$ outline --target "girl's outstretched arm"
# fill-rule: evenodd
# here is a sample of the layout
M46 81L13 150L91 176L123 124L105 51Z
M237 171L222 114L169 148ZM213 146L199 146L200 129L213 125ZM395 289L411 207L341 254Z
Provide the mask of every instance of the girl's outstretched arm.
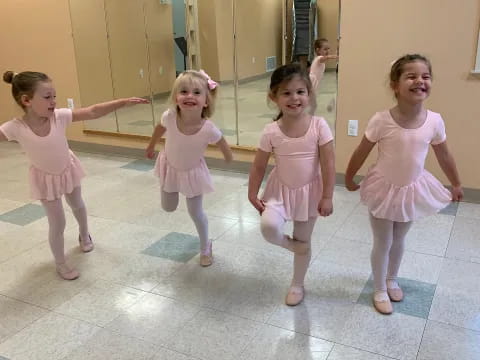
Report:
M76 109L72 110L73 117L72 122L78 121L93 120L108 114L114 111L123 107L136 105L137 104L148 104L149 100L141 98L134 97L130 98L125 98L97 104L88 107Z

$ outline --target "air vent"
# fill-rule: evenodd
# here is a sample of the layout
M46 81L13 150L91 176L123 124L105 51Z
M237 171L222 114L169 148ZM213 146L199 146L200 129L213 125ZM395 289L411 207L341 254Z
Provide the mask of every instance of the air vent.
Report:
M276 56L266 57L266 72L270 72L275 70L277 66Z

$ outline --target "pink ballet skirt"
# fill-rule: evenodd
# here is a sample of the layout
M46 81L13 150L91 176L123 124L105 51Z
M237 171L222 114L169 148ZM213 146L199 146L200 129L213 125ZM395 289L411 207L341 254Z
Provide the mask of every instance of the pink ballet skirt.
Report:
M46 200L51 201L60 198L62 195L71 193L75 188L81 185L81 179L86 175L79 160L73 152L69 151L70 155L70 162L66 168L59 174L53 174L47 173L33 166L30 166L29 173L29 179L32 198L38 200Z
M180 170L173 167L166 158L165 153L161 153L156 160L155 169L155 174L159 177L162 190L169 193L178 192L189 198L195 197L207 193L214 191L212 180L206 163L203 157L199 160L198 166L185 170Z
M377 218L387 219L399 222L409 222L427 216L434 214L447 206L451 201L451 192L446 188L431 174L427 171L423 170L414 182L404 186L396 185L389 182L379 169L375 167L370 168L366 176L360 185L360 194L362 203L366 205L373 216Z
M282 183L279 179L276 173L276 168L274 168L269 175L264 193L262 198L265 202L267 207L272 207L285 219L291 221L308 221L310 218L318 216L318 207L322 194L322 181L320 175L309 183L303 186L296 188L291 188Z

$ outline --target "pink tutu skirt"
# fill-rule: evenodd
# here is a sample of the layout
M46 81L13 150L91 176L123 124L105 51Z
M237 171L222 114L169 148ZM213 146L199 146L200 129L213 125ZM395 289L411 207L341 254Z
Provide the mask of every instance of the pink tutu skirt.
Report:
M322 194L322 183L320 175L311 182L298 188L290 188L284 184L279 179L274 168L268 177L265 190L262 198L265 202L267 207L273 207L284 219L292 221L306 221L310 218L318 216L318 207Z
M162 190L169 193L178 192L189 198L195 197L213 191L213 185L208 168L203 157L197 166L187 170L180 170L175 168L170 164L168 162L164 153L161 153L156 160L155 169L155 174L159 177Z
M447 206L451 201L451 193L431 174L424 169L422 173L413 183L405 186L401 186L390 183L377 168L372 167L368 172L361 184L360 193L362 202L366 205L373 216L379 218L400 222L409 222L427 216L434 214Z
M31 191L31 197L36 200L46 200L51 201L60 198L62 195L71 193L76 187L80 186L81 180L85 175L85 173L78 158L70 150L70 162L61 174L53 174L47 173L33 166L30 166L29 173L29 179Z

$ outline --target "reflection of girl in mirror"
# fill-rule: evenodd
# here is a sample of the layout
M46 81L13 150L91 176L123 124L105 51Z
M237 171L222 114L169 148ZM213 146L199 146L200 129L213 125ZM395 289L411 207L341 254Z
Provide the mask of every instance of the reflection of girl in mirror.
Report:
M315 40L314 47L316 56L313 61L310 67L310 77L312 84L313 90L317 91L320 83L324 75L327 60L334 60L338 59L338 55L330 55L330 46L328 40L324 38ZM334 98L327 107L327 109L329 112L333 110L334 104Z
M324 38L316 40L314 44L315 54L316 56L313 61L310 67L310 76L312 83L313 89L317 90L325 71L326 64L327 60L338 59L338 56L334 55L330 55L330 46L328 40Z
M202 207L203 194L213 191L213 186L209 171L204 159L204 152L209 144L217 144L222 152L226 161L230 162L232 158L231 150L219 129L208 119L213 115L218 84L212 80L205 72L191 70L181 73L174 83L171 95L171 102L175 107L164 112L162 116L162 123L156 126L146 152L147 158L153 158L155 145L164 134L166 134L165 151L157 159L155 167L155 174L159 177L161 186L161 200L162 208L169 213L176 210L179 200L179 192L185 196L189 214L195 224L200 240L200 265L209 266L213 263L212 244L208 237L208 221Z
M276 121L267 125L264 129L250 174L248 194L250 202L261 214L261 233L267 241L284 248L294 253L294 270L292 282L286 298L286 304L293 306L300 303L304 296L304 280L311 257L311 237L318 215L329 216L333 210L332 198L335 180L333 137L327 123L323 118L309 115L309 108L315 101L312 91L312 87L308 74L300 64L291 64L280 67L274 71L271 78L269 98L277 105L280 111ZM271 153L274 154L276 166L269 175L263 196L258 199L258 194ZM284 224L288 220L294 222L292 237L283 233Z
M18 105L22 107L24 115L0 125L0 140L15 140L21 145L30 161L29 177L33 199L41 201L47 215L49 226L49 243L55 260L57 273L64 279L69 280L77 279L79 272L66 264L64 248L65 215L62 203L62 196L64 195L79 225L79 243L83 252L93 251L93 243L88 229L86 208L81 195L81 188L80 184L84 174L80 161L69 149L65 132L67 127L71 122L96 119L122 107L131 105L148 103L148 101L140 98L121 99L73 110L67 109L56 109L56 92L51 79L46 74L28 71L17 74L11 71L6 71L3 77L4 81L12 85L12 94Z

